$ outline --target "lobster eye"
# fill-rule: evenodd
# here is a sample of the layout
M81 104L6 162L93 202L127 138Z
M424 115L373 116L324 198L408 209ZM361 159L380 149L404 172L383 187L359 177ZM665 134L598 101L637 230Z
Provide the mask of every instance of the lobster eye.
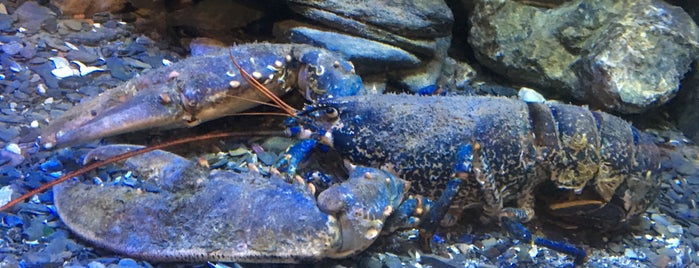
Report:
M327 107L325 110L325 114L328 119L333 119L338 117L338 112L336 108L332 107Z

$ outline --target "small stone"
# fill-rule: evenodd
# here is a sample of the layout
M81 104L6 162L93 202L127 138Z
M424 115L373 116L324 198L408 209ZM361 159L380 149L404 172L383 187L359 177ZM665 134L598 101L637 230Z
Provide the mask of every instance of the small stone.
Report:
M18 144L14 143L9 143L5 146L5 150L12 153L19 155L21 155L22 152L21 149Z
M106 268L106 266L105 265L101 263L96 261L91 261L93 262L88 263L87 267L90 268Z
M135 75L134 73L129 71L126 67L123 60L115 57L111 57L106 60L106 65L112 76L112 77L125 81L131 78Z
M525 102L534 103L543 103L547 100L542 95L533 89L524 87L523 87L519 89L518 95L519 99Z
M83 26L82 25L82 21L70 19L68 20L63 21L63 24L68 28L74 31L81 31Z
M122 259L118 262L118 266L121 268L138 268L142 267L134 260L129 258L125 258L123 259Z
M42 83L37 85L37 92L39 95L43 95L46 94L46 85Z
M15 127L9 127L5 125L7 124L1 123L0 124L0 140L4 141L5 142L9 142L13 139L19 135L19 129ZM0 118L0 121L2 121L2 118ZM0 117L2 117L1 114Z
M652 260L651 260L654 267L668 267L669 264L671 260L669 256L665 255L658 255L657 257Z
M51 258L49 254L44 252L28 252L22 255L22 260L24 261L24 265L27 267L44 267L51 262ZM50 266L52 265L47 265Z
M622 244L613 242L608 244L608 248L612 251L616 253L620 253L624 252L624 247Z
M72 61L70 62L78 66L80 76L84 76L88 75L93 72L101 72L105 70L106 69L98 67L92 66L88 66L79 61Z
M3 186L5 187L0 188L0 206L6 204L11 201L13 191L10 185Z
M39 30L44 22L52 18L55 18L55 14L48 8L40 5L36 2L32 1L29 1L24 3L16 9L14 14L17 16L20 26L25 29L25 33L33 33Z
M78 61L83 62L88 64L96 62L99 58L97 54L91 49L83 47L78 50L73 50L69 51L66 55L66 58L72 61Z
M3 32L12 32L16 30L12 27L13 25L14 18L10 15L4 14L0 14L0 31Z
M264 164L268 166L270 166L274 164L277 160L279 157L274 153L265 151L257 154L258 156L258 160Z
M1 48L3 51L9 55L14 55L20 52L24 47L21 43L13 41L14 42L7 43L2 45Z
M638 254L633 249L627 248L624 251L624 256L631 259L638 259Z
M51 158L41 164L40 165L40 169L45 172L50 172L59 171L63 169L63 166L61 162L56 158Z

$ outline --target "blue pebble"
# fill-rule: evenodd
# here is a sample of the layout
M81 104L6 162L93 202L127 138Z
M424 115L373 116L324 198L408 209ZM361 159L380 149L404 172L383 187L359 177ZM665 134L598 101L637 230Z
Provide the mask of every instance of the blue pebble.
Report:
M54 172L59 171L63 169L62 163L57 159L55 157L49 159L45 162L40 165L40 169L45 172Z
M444 238L441 237L441 236L434 234L436 235L433 235L432 239L434 243L440 244L444 244L445 242Z
M125 259L121 259L118 263L118 267L123 268L141 268L141 267L135 260L127 258L123 258Z
M3 217L3 225L4 225L8 227L13 227L18 226L23 224L23 222L22 218L14 215L7 215Z
M462 243L466 243L471 244L474 242L475 238L472 234L464 234L457 238L457 242Z

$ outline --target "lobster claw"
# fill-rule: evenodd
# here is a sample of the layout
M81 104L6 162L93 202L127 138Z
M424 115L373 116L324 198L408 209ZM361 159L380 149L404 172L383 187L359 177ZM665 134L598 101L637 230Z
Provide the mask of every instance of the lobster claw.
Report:
M355 74L353 65L335 53L308 45L255 43L237 46L210 54L193 56L166 67L152 70L67 111L59 118L55 119L41 133L41 145L47 149L57 146L61 147L128 132L153 128L167 128L190 127L203 122L246 110L270 99L272 95L281 96L295 87L301 87L307 94L308 99L354 95L362 88L361 78ZM248 82L248 78L256 80L255 85L266 88L271 94L265 95ZM248 73L245 79L238 68ZM233 57L239 66L234 66Z
M242 68L251 74L273 94L279 96L287 92L297 81L297 66L286 63L292 59L293 45L275 45L262 43L234 47L230 50L223 49L216 53L191 57L168 66L151 71L106 91L102 94L65 112L61 117L53 121L41 134L41 143L43 147L66 146L126 132L154 128L173 128L191 126L210 120L246 110L268 100L245 80L231 60L231 56L235 57Z
M42 145L47 149L56 145L65 146L95 139L149 128L168 127L177 127L186 124L186 120L181 119L185 116L185 110L178 100L180 99L179 94L167 84L150 88L137 92L134 96L124 95L122 91L110 91L82 105L77 109L71 110L53 122L43 132L41 138Z

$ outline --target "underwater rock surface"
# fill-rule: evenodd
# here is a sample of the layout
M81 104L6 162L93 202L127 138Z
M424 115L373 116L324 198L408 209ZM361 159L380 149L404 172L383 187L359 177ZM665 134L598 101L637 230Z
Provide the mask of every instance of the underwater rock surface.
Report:
M568 95L602 109L626 113L637 113L664 104L676 94L679 89L680 81L690 69L690 65L699 53L699 29L687 13L680 8L669 5L662 1L647 0L634 1L585 0L567 2L551 9L532 6L516 1L487 1L477 1L471 21L473 25L470 31L469 40L480 62L494 71L515 80L536 86L552 95Z

